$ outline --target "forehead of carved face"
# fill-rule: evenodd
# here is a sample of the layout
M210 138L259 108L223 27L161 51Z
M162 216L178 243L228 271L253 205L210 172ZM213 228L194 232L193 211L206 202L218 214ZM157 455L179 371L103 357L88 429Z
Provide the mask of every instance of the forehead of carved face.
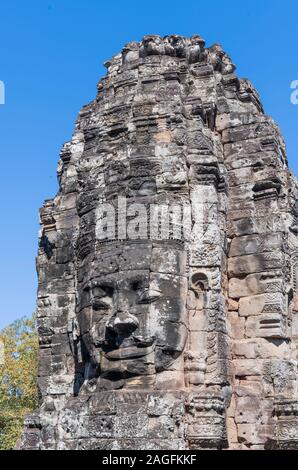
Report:
M151 356L150 373L165 369L180 355L184 348L187 334L186 321L186 309L187 279L185 273L185 253L170 246L155 247L150 244L139 245L118 247L118 251L96 255L85 262L81 267L79 291L78 314L81 336L92 362L100 365L102 374L108 375L109 371L125 372L128 368L132 372L135 368L136 376L140 371L140 363L144 364L141 373L148 373L146 366L148 357ZM138 363L132 368L132 362Z

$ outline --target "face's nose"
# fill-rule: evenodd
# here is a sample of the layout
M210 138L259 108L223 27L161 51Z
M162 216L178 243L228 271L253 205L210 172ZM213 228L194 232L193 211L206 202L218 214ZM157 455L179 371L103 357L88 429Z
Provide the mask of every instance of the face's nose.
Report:
M114 311L112 316L107 324L107 328L119 337L128 337L134 331L139 327L139 322L137 318L133 315L129 313L129 304L128 299L124 292L119 289L116 293L114 300Z
M109 323L109 327L113 329L116 334L123 336L127 336L129 335L138 328L139 324L139 322L137 318L129 313L119 312L116 313L118 314L114 316Z
M108 322L107 327L111 330L112 330L119 336L128 336L139 327L139 322L137 318L133 315L128 313L121 312L118 311L116 315L112 317L110 321Z

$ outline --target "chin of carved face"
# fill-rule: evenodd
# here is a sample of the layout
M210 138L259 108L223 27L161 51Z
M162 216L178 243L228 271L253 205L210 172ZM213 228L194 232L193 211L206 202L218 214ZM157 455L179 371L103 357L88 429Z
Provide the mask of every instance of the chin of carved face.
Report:
M132 269L125 271L120 271L102 276L95 275L85 283L81 290L80 309L78 316L83 342L89 359L98 369L98 375L109 380L146 375L151 375L168 368L178 357L184 349L187 336L186 319L186 304L187 282L185 276L168 273L153 272L149 270Z

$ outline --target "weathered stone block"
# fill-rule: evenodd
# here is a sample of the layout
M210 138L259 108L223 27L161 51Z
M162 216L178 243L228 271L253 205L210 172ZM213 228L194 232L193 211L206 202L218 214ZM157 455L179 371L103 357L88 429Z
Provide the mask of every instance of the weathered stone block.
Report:
M258 273L273 269L282 268L283 262L283 254L279 252L274 252L272 253L264 253L249 255L245 255L238 257L230 258L228 263L229 269L229 273L230 277L236 277L240 275L254 273Z
M260 359L254 360L256 359L238 359L234 360L234 372L236 377L251 376L256 376L261 375L262 371L262 362Z
M239 315L242 316L246 317L252 315L256 316L257 315L261 314L264 308L266 301L266 296L265 294L262 294L253 296L245 297L244 297L239 300Z
M256 341L248 340L236 340L234 344L234 353L236 356L240 356L246 359L253 359L257 357L257 351L258 351L257 347L257 343Z
M250 423L256 423L261 414L261 401L260 397L248 396L250 397L236 397L236 404L235 421L237 424Z

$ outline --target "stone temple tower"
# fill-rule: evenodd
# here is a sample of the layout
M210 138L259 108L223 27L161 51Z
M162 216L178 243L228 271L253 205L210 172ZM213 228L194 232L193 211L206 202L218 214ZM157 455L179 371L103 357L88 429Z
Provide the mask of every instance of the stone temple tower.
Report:
M147 35L140 43L132 42L105 64L109 73L99 81L97 97L80 111L72 140L63 146L58 167L59 191L54 199L46 200L40 214L42 227L39 240L38 269L39 392L40 408L26 419L24 432L18 447L26 449L249 449L298 448L297 354L298 338L298 221L297 183L288 169L284 142L274 121L265 115L257 92L248 80L236 78L234 64L218 44L208 48L200 36L191 37Z

